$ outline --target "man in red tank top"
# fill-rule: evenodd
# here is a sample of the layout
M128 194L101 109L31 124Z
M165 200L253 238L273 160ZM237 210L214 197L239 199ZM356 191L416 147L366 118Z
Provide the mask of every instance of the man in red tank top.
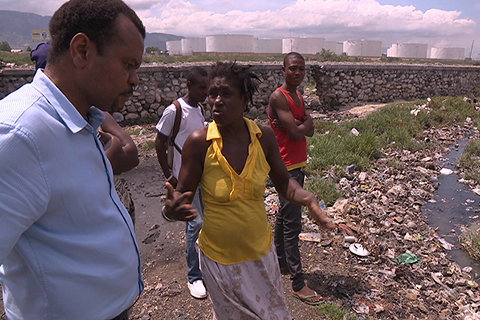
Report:
M279 145L280 153L291 176L303 187L307 156L305 135L311 137L314 132L313 120L306 111L301 95L297 92L297 88L302 82L305 76L305 60L299 53L291 52L285 56L282 69L285 77L284 84L270 95L268 114L271 126L276 136ZM301 219L301 206L286 201L280 196L280 208L276 215L275 234L274 239L281 270L285 271L289 270L292 282L293 295L306 303L314 305L322 302L323 298L306 285L300 259L300 253L298 248L299 236L302 228Z

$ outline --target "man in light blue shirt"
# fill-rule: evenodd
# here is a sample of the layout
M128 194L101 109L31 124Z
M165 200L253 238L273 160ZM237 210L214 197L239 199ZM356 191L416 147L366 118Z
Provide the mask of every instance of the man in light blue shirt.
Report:
M143 289L139 251L135 239L132 222L115 191L111 166L96 135L96 131L104 119L102 111L120 110L138 83L137 69L141 64L145 33L145 28L133 10L120 0L87 1L71 0L58 9L50 21L52 43L46 69L37 71L32 83L24 86L0 101L0 282L2 286L5 311L9 319L128 319L128 310Z

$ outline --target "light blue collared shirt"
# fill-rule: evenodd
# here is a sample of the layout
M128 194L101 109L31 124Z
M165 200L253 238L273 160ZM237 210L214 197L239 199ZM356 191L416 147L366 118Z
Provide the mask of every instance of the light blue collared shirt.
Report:
M133 225L129 215L119 199L114 187L112 169L96 136L96 130L105 118L99 109L92 107L87 116L91 125L86 121L56 86L39 69L32 83L25 85L0 101L0 277L6 314L9 319L112 319L130 306L143 289L141 275L139 250L135 239Z

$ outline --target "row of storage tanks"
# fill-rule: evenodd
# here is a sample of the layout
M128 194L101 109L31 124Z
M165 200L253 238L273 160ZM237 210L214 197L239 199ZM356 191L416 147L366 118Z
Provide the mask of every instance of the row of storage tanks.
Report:
M323 48L337 54L345 53L349 56L364 57L380 57L382 54L382 42L373 40L351 40L340 42L327 41L322 38L295 38L273 39L264 39L256 38L252 35L232 34L225 34L223 35L211 35L204 38L185 38L178 41L166 41L166 48L171 55L191 55L194 53L251 53L284 54L294 51L303 54L315 54L321 52ZM410 58L421 58L463 60L465 53L465 48L439 48L433 47L429 49L427 44L401 43L395 43L387 51L387 57Z

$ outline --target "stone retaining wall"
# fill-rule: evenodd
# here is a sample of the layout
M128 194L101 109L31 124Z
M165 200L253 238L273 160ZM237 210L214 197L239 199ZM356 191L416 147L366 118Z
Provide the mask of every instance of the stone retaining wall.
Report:
M368 65L342 64L327 64L321 65L317 64L310 67L310 74L316 84L317 94L323 106L334 108L341 105L358 105L370 102L388 102L403 99L419 99L433 96L446 95L454 96L475 94L480 87L480 67L470 66L407 65L374 64Z
M316 83L316 92L320 100L320 107L336 108L342 105L357 105L369 102L386 102L401 99L417 99L440 95L472 95L480 86L480 67L446 66L435 66L405 65L325 63L325 64L307 64L307 75L306 79ZM115 119L120 122L125 120L129 122L156 122L161 116L165 107L178 97L182 96L187 92L186 76L193 64L174 66L143 66L138 71L140 83L132 98L127 102L123 110L114 114ZM254 97L255 106L250 109L250 116L254 117L259 116L266 117L266 109L270 95L283 81L283 76L280 64L254 64L251 70L257 74L261 79L258 92ZM0 71L0 99L27 82L32 81L34 70L30 69L5 69ZM210 119L210 111L207 104L205 118ZM313 104L309 107L317 108Z

